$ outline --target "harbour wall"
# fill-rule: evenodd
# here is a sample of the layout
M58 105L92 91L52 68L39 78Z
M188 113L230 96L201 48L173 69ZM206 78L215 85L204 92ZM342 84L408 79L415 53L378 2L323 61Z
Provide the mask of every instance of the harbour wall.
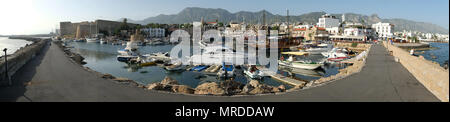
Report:
M392 51L393 56L418 80L431 92L438 98L442 101L445 102L449 102L449 72L450 71L446 70L437 63L427 60L422 57L416 57L411 55L406 51L400 48L387 43L386 41L383 41L383 45L390 51Z
M18 70L30 60L40 53L42 48L47 44L48 40L46 39L29 38L25 37L23 38L17 37L13 37L16 39L22 39L35 42L33 44L23 47L17 51L13 54L7 56L8 71L8 75L11 76L15 74ZM5 58L4 56L0 58L0 85L2 85L7 84L6 71L5 66L6 68Z

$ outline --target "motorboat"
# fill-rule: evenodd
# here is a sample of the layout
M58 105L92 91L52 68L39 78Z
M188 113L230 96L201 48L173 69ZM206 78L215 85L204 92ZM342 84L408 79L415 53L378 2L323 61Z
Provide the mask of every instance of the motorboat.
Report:
M252 79L261 79L264 75L264 73L257 69L256 66L252 65L253 66L250 66L246 69L244 70L244 74L251 78Z
M143 55L144 57L151 58L155 59L160 61L167 62L171 61L171 59L168 52L163 53L161 52L157 52L159 53L155 53Z
M232 65L227 65L224 63L223 62L222 67L217 74L219 77L223 78L227 77L228 78L234 77L235 73L234 74L235 70L235 67Z
M179 63L172 64L163 68L167 69L165 70L172 71L177 71L185 69L185 64L184 66L181 62L177 62Z
M198 71L199 72L204 70L208 68L210 66L203 65L199 65L194 67L190 70L193 71Z
M203 53L196 53L190 57L189 61L195 64L217 65L221 65L220 61L221 62L231 63L235 61L234 59L244 59L246 58L245 54L240 52L236 52L233 50L229 48L222 46L210 46L203 48Z
M118 61L123 62L128 62L134 59L137 59L138 57L139 56L129 55L118 55L117 58Z
M331 51L327 52L323 52L322 55L328 59L326 60L333 61L341 61L346 59L349 58L347 54L345 52L347 51L344 49L333 48Z
M293 73L295 74L299 74L304 76L317 77L321 77L325 74L324 70L320 68L313 70L303 69L297 68L293 68L284 66L280 66L279 69L280 71Z
M295 56L299 56L306 55L309 53L301 52L282 52L282 54L286 54L290 56L289 57L287 60L284 60L284 57L278 61L279 63L279 65L286 66L294 68L307 69L316 69L322 66L323 66L323 62L317 62L309 60L295 60L297 59L293 57Z
M331 44L320 44L314 47L311 47L305 50L305 52L306 52L310 53L308 54L319 55L323 52L327 52L331 50L332 48L333 50L333 45Z

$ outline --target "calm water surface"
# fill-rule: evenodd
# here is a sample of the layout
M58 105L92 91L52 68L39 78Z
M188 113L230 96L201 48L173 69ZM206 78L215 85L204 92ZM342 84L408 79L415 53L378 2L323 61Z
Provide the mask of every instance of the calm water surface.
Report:
M175 79L181 84L190 86L195 88L198 85L208 81L221 82L215 76L211 76L207 75L197 72L185 71L173 72L169 72L160 67L156 66L148 67L140 67L136 65L129 64L117 61L117 50L122 49L126 46L105 44L94 43L76 42L72 42L68 44L75 47L71 50L82 55L87 63L85 66L102 73L108 73L113 75L117 77L125 77L136 81L142 84L147 84L161 81L167 76ZM169 52L175 45L164 45L160 46L143 46L139 48L139 52L147 54L145 53ZM325 69L319 72L323 73L322 76L328 76L333 75L338 73L339 66L330 65L332 66L325 66ZM278 81L271 78L264 78L261 82L270 85L275 86L284 85L288 88L293 87ZM306 75L296 74L290 74L283 71L278 72L287 75L292 75L298 79L309 80L313 80L321 77L314 77ZM235 80L242 83L246 83L250 80L242 74L237 74ZM312 73L309 70L308 73Z
M0 47L1 53L0 51L0 56L3 56L4 54L3 49L6 48L8 49L7 52L8 55L15 53L16 51L22 47L23 47L28 44L28 45L33 43L33 42L20 39L10 39L7 37L0 37Z

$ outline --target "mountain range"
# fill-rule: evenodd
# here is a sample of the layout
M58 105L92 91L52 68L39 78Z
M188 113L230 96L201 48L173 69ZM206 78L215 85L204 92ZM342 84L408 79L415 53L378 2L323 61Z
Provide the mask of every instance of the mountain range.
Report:
M209 8L189 7L184 9L180 12L178 14L168 15L161 14L157 16L147 18L143 20L132 20L128 19L128 22L146 25L147 24L152 23L175 24L190 23L194 21L200 21L203 16L205 21L209 22L219 20L217 21L225 23L232 22L243 22L256 24L257 23L263 23L263 15L265 12L266 19L266 23L285 22L287 17L284 15L273 14L267 11L263 10L256 12L241 11L234 13L232 13L224 9L218 8ZM353 13L345 13L345 18L347 22L363 22L367 24L373 24L379 22L387 22L395 25L395 31L411 30L414 31L435 33L448 34L449 30L437 25L431 23L423 22L418 22L410 20L396 18L394 19L386 19L380 18L377 14L369 15L371 16ZM290 15L289 18L290 22L301 22L307 24L313 24L317 23L319 18L326 13L324 12L311 12L306 14L296 15ZM341 19L343 14L329 14L335 16L339 19ZM117 21L124 20L121 19Z

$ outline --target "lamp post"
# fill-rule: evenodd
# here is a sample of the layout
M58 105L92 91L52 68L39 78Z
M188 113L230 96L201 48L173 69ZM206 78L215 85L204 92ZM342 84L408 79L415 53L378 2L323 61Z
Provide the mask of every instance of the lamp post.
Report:
M7 54L7 48L4 48L3 50L5 54L4 56L5 60L5 79L8 80L8 85L11 85L12 84L10 78L8 74L8 69Z

